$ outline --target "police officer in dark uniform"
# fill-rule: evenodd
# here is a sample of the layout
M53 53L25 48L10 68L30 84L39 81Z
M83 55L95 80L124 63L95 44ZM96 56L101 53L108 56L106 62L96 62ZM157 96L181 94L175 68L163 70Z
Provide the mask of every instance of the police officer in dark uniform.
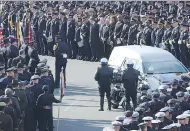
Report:
M3 110L6 105L4 102L0 102L0 130L5 131L13 131L13 121L11 117L9 115L5 114Z
M33 75L31 78L31 85L26 89L26 93L28 101L28 105L26 110L25 123L25 130L32 131L36 131L38 116L40 114L37 114L36 109L36 102L38 97L42 92L42 88L40 84L39 85L39 81L40 77L37 75Z
M154 114L158 112L160 109L165 107L165 103L159 100L160 94L156 92L153 92L152 95L153 99L152 102L154 102L154 111L153 112Z
M59 28L59 34L63 42L67 42L67 21L66 14L64 12L60 12L60 20L59 25L60 23Z
M90 30L90 22L88 20L88 16L86 15L84 15L82 19L83 19L83 24L81 28L80 35L80 36L82 40L82 42L84 46L84 52L85 58L82 60L87 60L88 62L91 58L91 50L89 42Z
M186 67L189 67L190 66L188 58L189 59L190 57L189 56L188 49L186 44L188 44L188 36L189 26L185 20L183 22L182 20L181 27L180 31L181 29L180 37L178 41L180 51L181 61Z
M82 60L84 57L84 46L82 42L82 39L80 38L80 34L82 23L82 19L80 15L79 17L78 15L76 28L75 31L76 29L75 33L76 31L75 36L75 42L77 43L78 47L77 59Z
M146 26L145 27L143 31L142 39L141 43L142 41L142 44L146 45L151 46L151 35L152 29L150 25L151 23L151 22L149 19L145 21Z
M24 66L25 65L21 63L21 62L19 62L16 67L17 67L17 77L18 81L28 81L29 83L31 76L31 75L27 73L26 72Z
M51 27L50 36L52 37L53 43L51 47L48 49L52 51L49 51L53 53L53 47L55 43L55 36L59 34L59 25L58 12L56 11L54 11L52 17Z
M90 36L89 41L91 48L92 56L91 61L97 61L95 62L99 61L101 53L100 43L99 34L99 23L98 25L95 21L95 18L94 17L90 17L89 20L91 24L90 29Z
M123 17L123 22L124 22L122 30L121 35L120 37L123 45L126 45L127 43L128 37L128 33L130 26L130 21L129 20L130 18L126 13Z
M165 45L165 49L171 53L172 53L171 51L171 47L172 49L173 47L172 48L169 42L171 36L172 30L173 29L171 25L171 19L167 19L169 20L165 21L165 29L164 34L162 40Z
M114 39L116 43L116 46L118 46L122 44L122 42L120 38L122 32L123 26L123 19L122 15L118 15L117 18L118 21L115 26L114 33Z
M132 61L129 61L127 64L127 69L124 71L122 79L123 79L124 87L126 90L126 95L125 93L126 99L126 109L127 109L129 105L130 107L130 99L132 99L133 104L133 108L135 109L137 105L137 89L138 77L140 74L140 72L134 69L133 66L134 65Z
M158 29L155 34L155 45L156 47L160 47L161 41L162 43L162 38L164 34L164 30L163 26L164 24L164 20L161 19L159 20L157 26L158 24Z
M2 91L3 90L6 90L4 89L8 86L7 85L11 84L13 79L14 79L14 77L15 73L14 75L15 68L11 67L13 68L9 68L5 71L7 72L7 76L3 78L0 79L0 83Z
M68 48L67 44L62 41L59 35L57 35L55 41L56 39L56 45L54 45L55 57L55 72L56 70L55 77L55 84L58 88L59 87L60 75L61 69L63 66L64 75L65 83L66 81L66 77L65 79L66 74L65 76L67 62L67 58L69 51L68 53Z
M128 40L127 44L130 45L132 45L137 44L136 37L136 36L138 32L138 19L139 17L138 16L134 16L130 19L132 19L131 22L133 25L130 26L128 34Z
M75 59L76 57L77 49L76 45L77 46L75 42L74 43L75 33L75 22L73 18L73 14L74 15L72 11L71 13L70 11L69 16L67 20L67 42L69 49L69 55L68 53L69 58L71 58Z
M25 57L25 53L24 50L19 50L19 56L15 57L12 62L12 66L16 66L18 62L20 62L25 65L26 65Z
M53 131L53 120L51 120L52 118L51 107L52 109L52 103L59 103L62 101L57 100L54 96L53 94L49 94L48 92L49 88L47 85L44 85L42 89L44 93L40 95L39 96L36 103L38 110L39 115L40 113L39 124L39 131L46 131L44 130L48 129L48 131Z
M53 38L49 35L51 35L51 31L52 17L52 13L48 12L47 16L46 29L45 33L47 38L48 48L48 55L53 55Z
M39 58L37 51L34 47L34 45L32 41L29 45L28 50L28 54L30 59L28 65L29 69L30 67L30 72L33 74L35 70L35 69L37 66L37 65L39 62L40 61Z
M169 41L171 46L173 46L173 49L171 50L175 57L179 60L180 60L180 54L178 41L180 36L180 29L179 25L178 20L173 18L172 22L172 26L174 27L172 31L170 41Z
M110 88L112 77L113 77L113 73L111 69L108 67L107 62L108 62L106 58L102 58L100 61L101 63L101 67L99 67L95 75L95 80L98 82L99 86L100 102L100 107L99 111L104 111L104 97L106 92L106 96L108 101L108 110L111 110L111 97L110 99L111 86Z

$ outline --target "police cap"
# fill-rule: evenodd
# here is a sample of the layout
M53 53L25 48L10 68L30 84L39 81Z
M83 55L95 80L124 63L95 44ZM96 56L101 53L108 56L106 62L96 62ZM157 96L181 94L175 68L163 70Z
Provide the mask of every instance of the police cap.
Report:
M183 120L187 118L187 116L183 114L179 115L176 117L178 120Z
M178 128L181 127L181 124L177 123L173 123L169 125L170 129L174 128Z
M153 117L147 116L145 118L144 116L142 120L145 121L152 121L153 119Z
M137 112L133 112L132 117L132 118L136 118L139 117L139 113Z
M176 93L176 96L180 98L180 97L184 97L184 92L179 91L179 92Z
M129 110L128 110L124 113L126 117L131 117L133 113L133 111Z
M138 127L145 126L147 125L147 122L143 122L137 125L140 126Z
M112 124L112 126L117 127L117 126L121 126L122 124L122 123L118 121L114 121L110 124Z
M152 120L151 123L153 124L157 124L162 122L159 120Z
M40 63L36 66L39 68L45 67L46 64L44 63Z
M49 71L48 68L43 68L42 70L41 68L41 73L45 73Z
M171 99L167 101L168 102L166 103L170 105L175 104L176 100L175 99Z
M114 119L117 121L122 121L120 122L124 121L125 117L126 116L118 116Z
M9 68L5 71L8 72L14 72L16 69L13 67Z
M152 94L153 98L159 98L160 96L161 95L157 92L153 92Z
M163 112L159 112L155 114L155 117L159 118L163 118L165 115L165 113Z
M145 109L141 107L138 107L134 110L138 112L143 112Z
M168 112L170 108L171 107L163 107L165 108L161 108L160 111L161 112Z
M4 102L0 102L0 107L5 107L6 105L6 103Z
M31 78L31 80L34 80L39 79L41 78L37 75L33 75Z
M190 110L186 110L188 111L184 111L183 114L190 114Z
M17 69L20 68L24 68L24 63L23 65L20 61L17 65Z
M167 90L168 86L166 85L160 85L159 88L159 90Z
M190 86L185 89L188 91L190 91Z
M163 19L159 19L157 24L159 25L164 24L164 20Z

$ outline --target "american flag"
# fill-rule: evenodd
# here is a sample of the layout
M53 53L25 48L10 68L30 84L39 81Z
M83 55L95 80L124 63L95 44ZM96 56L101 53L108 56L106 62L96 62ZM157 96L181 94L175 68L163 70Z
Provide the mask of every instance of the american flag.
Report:
M63 69L60 73L60 101L62 99L65 94L65 85L64 78Z

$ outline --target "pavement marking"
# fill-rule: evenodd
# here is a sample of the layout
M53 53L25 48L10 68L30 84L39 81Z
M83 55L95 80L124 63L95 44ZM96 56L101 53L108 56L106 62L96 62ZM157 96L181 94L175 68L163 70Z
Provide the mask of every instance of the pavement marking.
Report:
M74 105L79 102L77 101L81 99L81 97L77 97L77 99L66 107L63 111L65 112L71 109L73 106Z

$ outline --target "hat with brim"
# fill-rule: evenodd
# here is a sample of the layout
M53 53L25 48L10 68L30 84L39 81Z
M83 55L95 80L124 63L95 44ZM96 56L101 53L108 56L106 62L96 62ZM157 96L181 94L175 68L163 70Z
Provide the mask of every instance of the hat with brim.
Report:
M5 71L8 72L14 72L16 70L15 67L10 67L12 68L9 68Z
M33 75L31 78L31 80L36 80L41 78L37 75Z
M164 20L162 19L160 19L157 24L160 25L164 24Z

